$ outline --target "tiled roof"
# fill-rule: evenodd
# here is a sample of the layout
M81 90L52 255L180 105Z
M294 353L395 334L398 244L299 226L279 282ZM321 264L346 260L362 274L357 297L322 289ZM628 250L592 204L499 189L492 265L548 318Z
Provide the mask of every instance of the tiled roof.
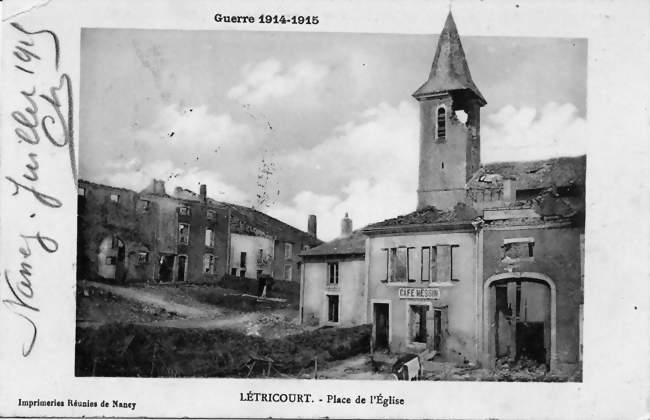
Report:
M447 17L444 28L439 37L435 54L428 80L412 95L417 98L438 93L454 91L468 91L475 95L482 103L483 105L487 103L477 87L473 82L456 26L450 11Z
M301 255L305 257L327 256L342 255L365 255L365 244L366 236L359 230L353 232L350 236L338 238L303 252Z
M405 215L400 216L369 225L363 231L367 231L378 228L417 225L428 225L458 223L470 223L480 215L474 208L463 203L457 203L455 207L451 210L440 210L433 206L429 206Z
M504 178L516 179L516 186L517 190L534 189L539 189L577 185L585 186L586 166L586 155L574 157L563 157L544 160L517 162L496 162L482 165L468 182L469 189L492 188L501 184Z
M257 210L249 207L209 199L210 203L226 207L231 210L231 233L235 233L251 235L258 235L262 233L267 235L276 237L278 240L291 242L295 236L300 237L304 243L314 246L322 244L323 242L310 234L283 222Z

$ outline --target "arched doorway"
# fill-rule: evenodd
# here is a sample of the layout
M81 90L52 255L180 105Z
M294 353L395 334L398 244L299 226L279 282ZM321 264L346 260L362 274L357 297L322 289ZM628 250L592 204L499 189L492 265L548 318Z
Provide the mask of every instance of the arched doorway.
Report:
M545 274L529 272L502 273L491 277L484 284L483 334L484 351L488 356L488 363L493 366L497 358L504 357L514 359L524 358L545 363L552 372L556 364L556 291L554 282Z
M116 235L109 235L102 240L99 247L98 256L98 275L107 279L113 279L121 283L125 283L126 273L126 267L125 263L126 255L126 250L124 242Z

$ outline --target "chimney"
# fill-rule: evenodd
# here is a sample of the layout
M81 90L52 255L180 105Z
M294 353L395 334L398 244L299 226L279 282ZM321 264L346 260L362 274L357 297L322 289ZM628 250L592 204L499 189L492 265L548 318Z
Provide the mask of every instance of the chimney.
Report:
M166 195L165 188L165 181L161 180L154 179L153 182L153 189L152 193L156 195Z
M206 184L201 184L200 187L200 199L205 203L207 200L207 188Z
M308 233L315 237L317 236L317 220L316 215L309 215L308 220Z
M513 178L504 178L502 182L503 182L503 201L506 203L514 203L516 200L516 180Z
M352 220L348 217L348 213L346 212L344 217L341 221L341 236L343 237L347 237L351 235L352 233L353 227Z

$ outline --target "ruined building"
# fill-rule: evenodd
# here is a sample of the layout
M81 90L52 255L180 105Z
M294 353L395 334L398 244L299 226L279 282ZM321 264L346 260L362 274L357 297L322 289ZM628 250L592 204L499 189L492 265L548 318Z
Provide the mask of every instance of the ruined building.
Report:
M199 194L186 189L177 188L168 193L163 180L155 180L141 192L79 180L78 189L78 278L83 279L104 279L118 283L143 282L180 283L184 282L213 283L227 273L243 277L255 277L263 273L271 275L278 279L298 281L301 261L299 252L322 243L315 236L316 232L306 233L254 209L214 200L207 197L207 187L201 184Z
M344 236L305 252L301 312L303 321L327 325L346 325L369 323L373 325L372 347L439 357L449 361L479 363L490 367L499 358L515 359L526 358L545 364L552 372L568 371L580 365L583 293L585 157L558 158L541 161L480 164L480 110L487 102L473 81L457 29L450 12L440 35L428 79L413 95L420 105L420 140L418 202L414 212L367 226L350 236Z

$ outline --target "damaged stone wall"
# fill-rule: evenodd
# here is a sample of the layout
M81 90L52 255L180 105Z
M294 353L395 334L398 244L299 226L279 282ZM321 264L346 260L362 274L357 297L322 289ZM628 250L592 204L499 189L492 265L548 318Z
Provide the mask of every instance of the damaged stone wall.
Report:
M200 201L183 201L164 194L138 193L130 190L81 181L78 185L84 194L79 196L78 209L78 278L93 279L102 278L101 274L111 273L111 270L99 270L101 263L105 263L107 258L117 258L118 252L103 250L100 254L100 245L108 238L117 237L124 245L124 269L115 268L115 277L108 280L120 283L158 281L161 256L168 255L173 258L179 255L187 255L186 282L216 282L227 270L229 234L229 211ZM178 235L179 221L190 224L190 237L188 246L179 244ZM214 264L211 274L204 271L204 257L207 253L214 256ZM211 228L214 232L213 245L207 245L205 240L206 228ZM190 216L179 216L178 210L181 205L189 206ZM177 277L177 259L173 267L173 280ZM208 219L208 209L212 215ZM116 259L110 263L119 263Z
M497 230L486 228L484 232L484 240L483 275L484 281L497 274L530 272L542 274L552 279L556 288L556 340L558 365L575 364L579 362L579 326L580 306L583 302L583 294L581 288L581 270L580 237L583 230L581 227L563 226L558 227L549 227ZM515 255L508 243L514 238L525 239L527 243L522 252ZM530 255L528 252L530 243Z
M452 96L448 95L440 99L420 101L420 134L418 204L418 209L432 205L442 209L449 209L457 203L465 200L466 193L464 188L467 181L479 167L480 157L480 139L478 133L478 107L472 110L469 120L465 123L461 122L456 116ZM445 106L446 116L445 139L437 139L436 134L436 116L437 108Z
M220 277L227 273L228 246L229 240L229 213L227 209L211 205L199 200L182 200L165 195L144 194L143 197L155 203L160 210L158 214L156 235L158 247L156 258L156 268L153 279L160 281L159 264L160 255L187 256L187 265L185 281L194 283L217 282ZM179 223L185 223L189 225L189 239L188 244L179 244ZM211 273L205 273L204 260L206 254L212 255L214 259L214 265ZM213 245L206 245L205 235L208 228L214 231ZM178 278L178 261L175 262L172 278L175 282ZM181 207L188 207L189 215L178 214ZM212 213L208 218L208 211Z
M100 261L100 245L108 238L117 237L124 245L123 271L116 269L116 278L108 279L119 283L147 281L153 272L153 252L156 246L155 231L158 208L154 205L149 205L146 209L141 206L139 195L132 191L82 181L78 184L83 194L78 197L78 230L77 249L78 279L96 279L100 277L99 266L107 261ZM146 257L139 255L146 252Z

